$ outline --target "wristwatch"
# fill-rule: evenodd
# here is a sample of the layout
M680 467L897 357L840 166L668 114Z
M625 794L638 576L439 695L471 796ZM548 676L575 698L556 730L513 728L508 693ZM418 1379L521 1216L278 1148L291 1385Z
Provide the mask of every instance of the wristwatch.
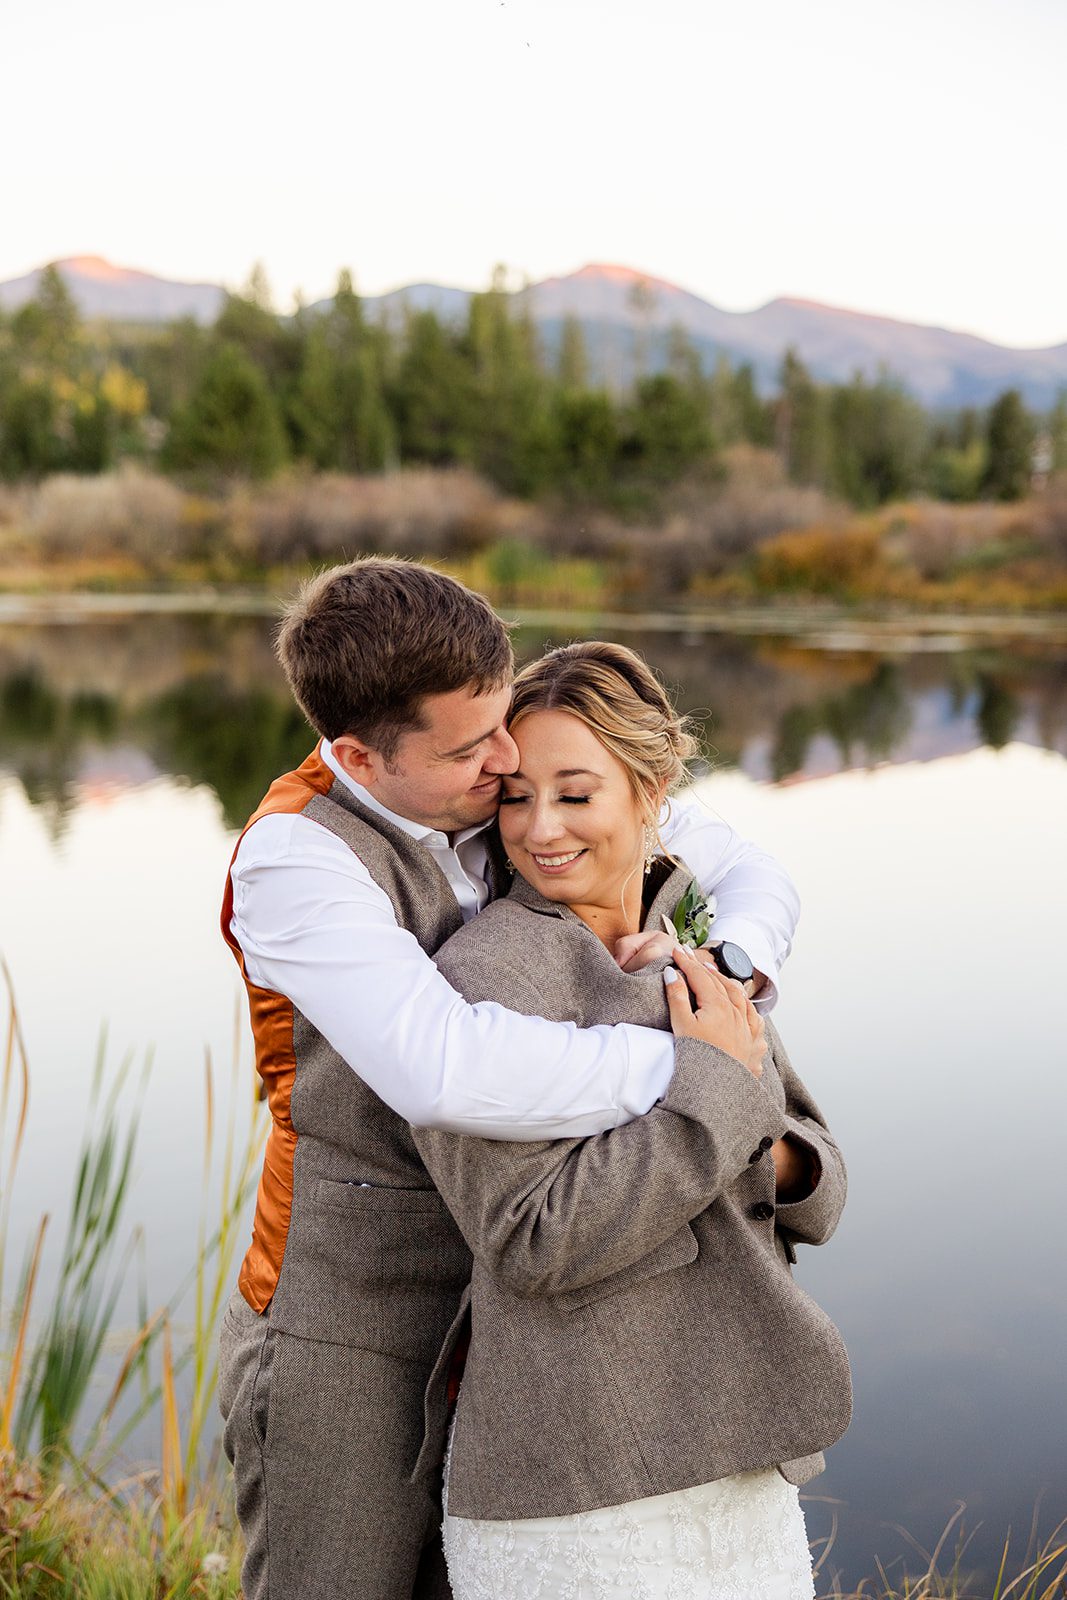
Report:
M753 978L754 972L753 964L743 948L734 943L726 941L711 949L710 952L718 968L723 975L743 983Z

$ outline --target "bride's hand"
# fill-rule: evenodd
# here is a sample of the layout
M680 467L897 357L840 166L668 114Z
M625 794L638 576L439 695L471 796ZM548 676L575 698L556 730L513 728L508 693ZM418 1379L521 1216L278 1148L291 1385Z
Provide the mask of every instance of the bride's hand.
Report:
M767 1047L763 1020L736 981L726 979L713 964L699 958L699 954L675 945L674 954L676 969L686 981L667 983L667 993L672 1029L676 1035L700 1038L734 1057L757 1078L761 1077Z
M677 942L676 937L665 932L643 931L638 933L625 935L616 942L613 953L617 963L623 971L632 973L641 970L654 960L671 955Z

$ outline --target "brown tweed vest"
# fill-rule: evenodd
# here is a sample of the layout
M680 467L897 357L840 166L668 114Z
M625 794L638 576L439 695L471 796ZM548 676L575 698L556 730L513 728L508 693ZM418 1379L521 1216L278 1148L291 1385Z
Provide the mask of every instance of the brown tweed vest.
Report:
M408 1125L376 1095L288 999L253 985L246 976L259 1073L273 1114L250 1249L238 1280L245 1298L258 1312L270 1307L271 1325L281 1331L430 1364L437 1355L471 1274L471 1255L415 1148ZM462 924L461 911L444 875L425 846L366 808L333 775L316 752L294 773L278 780L251 821L278 811L305 815L348 844L392 903L398 920L431 956ZM506 885L501 852L492 829L489 875L497 893ZM228 929L232 911L228 877L222 928L244 972L243 958Z

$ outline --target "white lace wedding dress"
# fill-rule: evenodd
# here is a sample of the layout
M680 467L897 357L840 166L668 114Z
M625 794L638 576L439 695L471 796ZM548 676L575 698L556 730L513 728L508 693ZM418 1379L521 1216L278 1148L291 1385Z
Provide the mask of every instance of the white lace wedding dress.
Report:
M814 1600L812 1568L799 1492L773 1468L731 1476L708 1484L599 1510L567 1516L506 1522L468 1519L448 1516L446 1460L444 1545L454 1600Z

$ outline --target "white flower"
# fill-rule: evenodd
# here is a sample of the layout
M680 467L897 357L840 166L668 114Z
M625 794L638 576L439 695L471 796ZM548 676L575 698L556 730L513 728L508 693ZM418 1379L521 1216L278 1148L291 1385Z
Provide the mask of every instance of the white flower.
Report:
M204 1556L201 1565L202 1574L206 1577L215 1577L224 1575L227 1571L229 1566L229 1559L223 1552L213 1551Z

